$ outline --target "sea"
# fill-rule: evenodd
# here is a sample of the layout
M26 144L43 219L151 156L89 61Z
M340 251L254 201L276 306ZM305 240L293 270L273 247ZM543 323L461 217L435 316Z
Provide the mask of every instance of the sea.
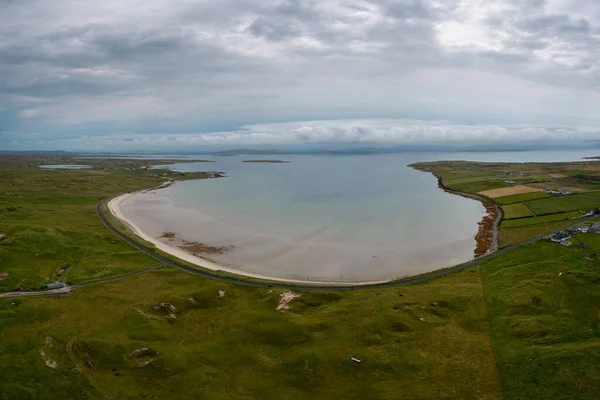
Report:
M207 157L215 163L178 163L166 167L178 171L223 171L226 178L177 182L168 188L137 194L122 203L122 213L148 234L159 238L164 232L174 232L177 239L230 249L222 254L206 255L211 261L240 271L280 278L314 281L347 282L374 282L410 276L452 266L473 259L478 224L485 215L485 209L478 201L447 193L438 188L436 178L430 174L412 169L408 164L424 161L457 160L507 162L580 161L582 157L599 155L597 150L540 150L501 152L431 152L345 155L317 154L262 156L239 155ZM290 161L286 163L242 163L254 159L274 159ZM206 155L186 156L176 158L207 159Z

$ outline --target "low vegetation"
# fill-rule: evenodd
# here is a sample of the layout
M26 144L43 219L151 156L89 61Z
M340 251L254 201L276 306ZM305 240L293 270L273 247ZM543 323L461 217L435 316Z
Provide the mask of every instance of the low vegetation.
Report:
M438 279L405 287L339 292L330 291L293 291L292 295L273 288L253 288L201 278L167 267L118 281L89 286L64 296L0 298L0 398L5 399L383 399L594 399L600 384L600 289L599 234L579 234L574 238L587 246L567 247L545 241L522 247L475 267ZM171 176L169 171L140 169L140 164L119 167L114 161L95 161L94 169L108 172L42 170L31 165L48 160L0 157L0 231L8 236L0 243L0 273L10 273L0 283L2 291L37 287L56 279L78 282L140 270L156 263L106 230L95 215L95 205L103 198L129 189L158 185L166 178L201 178L207 175ZM533 226L502 229L520 233L507 240L534 235ZM59 267L67 261L71 264L64 277L57 277ZM543 231L569 220L534 226Z

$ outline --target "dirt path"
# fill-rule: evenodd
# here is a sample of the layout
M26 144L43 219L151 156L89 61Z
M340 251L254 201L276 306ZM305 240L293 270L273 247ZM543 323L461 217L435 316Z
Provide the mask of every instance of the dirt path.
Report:
M58 289L24 292L14 292L0 293L0 298L24 297L35 296L52 295L59 294L57 295L66 294L70 292L87 286L117 281L138 275L161 268L165 265L163 263L126 274L82 283L76 285L68 286Z

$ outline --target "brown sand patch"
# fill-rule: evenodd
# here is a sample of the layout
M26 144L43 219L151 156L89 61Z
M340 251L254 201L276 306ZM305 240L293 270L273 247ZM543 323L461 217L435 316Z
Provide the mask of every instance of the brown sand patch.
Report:
M279 303L276 309L280 311L287 310L289 309L289 303L296 298L300 297L300 295L292 292L290 291L286 291L282 293L281 292L279 299Z
M198 242L191 242L183 240L177 239L175 232L165 232L159 237L166 239L169 244L176 246L190 253L195 254L222 254L226 252L232 248L223 246L221 247L208 245Z
M515 185L515 186L503 188L495 189L488 190L480 192L478 194L486 196L490 198L496 198L503 197L520 194L530 193L535 192L540 192L544 189L521 185Z
M182 243L177 246L186 251L196 254L196 253L211 254L222 254L228 251L230 249L227 247L221 247L206 245L202 243L196 242L192 242L182 241Z
M558 173L550 173L547 175L553 178L564 178L568 176Z
M44 358L45 365L53 369L55 369L58 367L58 363L54 360L49 357L44 349L47 348L54 348L54 341L51 336L47 336L44 342L44 346L39 350L40 355Z

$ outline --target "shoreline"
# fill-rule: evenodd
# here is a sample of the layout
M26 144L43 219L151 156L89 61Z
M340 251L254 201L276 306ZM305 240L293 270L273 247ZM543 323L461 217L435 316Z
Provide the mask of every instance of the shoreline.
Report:
M273 281L298 284L304 284L324 286L357 286L386 283L399 278L392 278L388 280L368 281L334 281L306 280L278 277L249 272L234 268L224 266L193 254L182 249L171 245L151 236L146 233L132 221L126 218L121 209L121 203L137 194L168 187L176 183L176 181L168 181L160 185L151 188L125 193L109 200L107 204L109 210L112 215L126 225L135 235L152 244L158 249L175 257L204 269L215 271L221 271L245 277Z
M413 166L413 168L421 172L430 172L437 180L438 184L438 188L448 193L475 200L481 202L486 210L486 214L479 223L479 229L475 236L476 246L474 252L474 257L476 258L490 254L498 250L498 239L499 225L503 217L502 209L496 204L485 197L474 194L463 192L448 188L444 183L442 177L438 174L432 171L422 170Z

